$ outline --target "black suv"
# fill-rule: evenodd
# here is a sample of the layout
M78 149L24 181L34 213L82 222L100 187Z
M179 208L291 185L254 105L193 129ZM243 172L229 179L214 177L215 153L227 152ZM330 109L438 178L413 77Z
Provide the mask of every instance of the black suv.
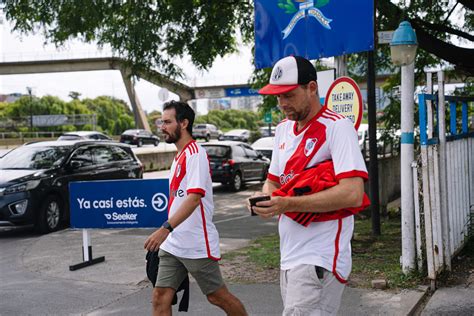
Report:
M73 181L85 181L136 178L143 178L143 169L142 165L129 146L111 142L83 141L50 141L26 144L11 151L0 159L0 226L11 226L34 225L38 232L47 233L59 229L62 222L69 223L69 183Z
M212 181L229 185L235 191L241 190L244 182L251 181L264 181L267 177L270 161L257 152L248 145L242 142L226 141L221 141L214 143L207 143L201 144L207 152L209 158L211 170Z
M132 130L127 130L121 134L120 138L120 142L123 143L136 145L140 147L145 144L153 144L154 146L158 146L160 141L159 142L159 137L150 132L146 130L140 129L130 129Z

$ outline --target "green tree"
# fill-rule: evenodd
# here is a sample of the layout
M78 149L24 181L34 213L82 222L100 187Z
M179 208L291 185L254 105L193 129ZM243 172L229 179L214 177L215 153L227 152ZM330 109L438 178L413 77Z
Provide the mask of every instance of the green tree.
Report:
M122 100L107 96L100 96L94 99L83 99L82 101L89 110L97 115L97 121L98 129L112 135L119 135L126 129L134 128L134 117L128 105Z
M172 62L178 57L189 55L193 63L200 68L208 68L217 57L237 50L237 37L241 37L244 43L251 43L253 39L253 0L234 1L182 0L156 1L96 1L92 0L58 1L46 1L38 2L25 0L5 1L6 18L14 23L14 29L27 33L41 30L45 35L46 41L60 45L71 39L79 39L85 42L96 42L100 45L110 45L115 54L128 60L134 69L154 67L169 75L179 75L182 71ZM408 19L416 30L421 49L442 59L471 75L474 73L474 49L465 47L466 41L473 41L474 17L472 0L449 0L445 1L423 0L399 1L393 4L391 0L377 0L377 16L378 30L394 30L402 19ZM456 25L455 21L460 19L464 20L464 25ZM461 15L456 18L453 14Z
M12 103L0 103L0 118L13 120L16 124L23 127L18 128L19 131L29 129L24 125L28 125L30 115L78 115L83 114L90 115L95 114L97 118L97 124L96 129L112 135L116 135L120 134L126 129L134 127L134 120L133 115L127 104L123 101L112 97L102 96L94 99L74 100L66 102L54 96L45 96L40 98L34 97L32 98L25 96ZM81 126L73 125L67 125L48 127L38 127L34 130L47 131L63 131L90 130L95 127L90 124Z
M92 0L60 1L45 1L39 2L24 0L7 1L4 8L8 20L13 21L15 29L24 32L43 31L47 41L60 45L73 38L79 39L85 42L96 42L100 45L109 45L115 54L128 60L134 70L154 67L171 76L181 75L181 70L174 64L174 60L187 54L191 57L192 62L200 68L208 68L217 57L237 50L236 32L239 32L248 43L251 39L253 26L251 22L253 14L252 0L234 1L171 0L167 1L96 1Z
M198 116L195 121L197 123L207 123L216 125L220 129L225 131L226 130L241 128L242 129L247 129L255 131L262 122L262 117L257 113L249 111L241 111L230 109L232 110L215 110L209 111L207 115Z
M81 93L74 91L70 91L68 95L71 99L76 100L78 100L81 95Z

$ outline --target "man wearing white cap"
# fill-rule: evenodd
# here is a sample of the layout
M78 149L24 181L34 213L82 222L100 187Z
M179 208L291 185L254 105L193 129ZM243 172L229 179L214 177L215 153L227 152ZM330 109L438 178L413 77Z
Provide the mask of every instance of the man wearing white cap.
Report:
M316 70L309 60L298 56L289 56L278 61L273 68L269 84L262 88L259 94L277 95L279 107L286 117L276 128L275 143L268 177L261 191L254 195L272 195L270 200L257 203L252 209L262 217L269 218L279 214L279 225L281 260L280 286L284 307L283 315L333 315L337 314L345 284L351 270L351 248L350 241L353 233L354 219L353 215L369 204L368 199L364 192L364 180L368 179L365 163L359 148L357 134L350 120L322 106L319 100Z

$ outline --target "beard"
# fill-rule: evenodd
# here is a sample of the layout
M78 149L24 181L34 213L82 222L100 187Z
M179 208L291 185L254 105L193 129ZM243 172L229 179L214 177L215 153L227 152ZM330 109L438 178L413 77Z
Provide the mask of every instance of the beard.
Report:
M175 143L179 141L182 135L181 131L178 126L175 130L174 132L170 133L163 132L164 134L165 142L170 144Z
M288 120L295 121L302 121L307 118L311 110L311 108L310 107L306 107L298 111L294 108L293 107L289 108L285 109L287 110L282 110Z

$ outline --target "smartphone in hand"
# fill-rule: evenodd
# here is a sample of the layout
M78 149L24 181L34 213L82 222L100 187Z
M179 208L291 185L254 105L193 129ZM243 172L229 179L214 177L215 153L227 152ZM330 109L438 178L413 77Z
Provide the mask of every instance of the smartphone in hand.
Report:
M257 205L256 204L256 203L262 201L266 201L271 199L271 197L267 195L263 195L265 196L258 196L249 198L249 200L251 208L251 216L256 216L257 214L253 211L252 207Z

